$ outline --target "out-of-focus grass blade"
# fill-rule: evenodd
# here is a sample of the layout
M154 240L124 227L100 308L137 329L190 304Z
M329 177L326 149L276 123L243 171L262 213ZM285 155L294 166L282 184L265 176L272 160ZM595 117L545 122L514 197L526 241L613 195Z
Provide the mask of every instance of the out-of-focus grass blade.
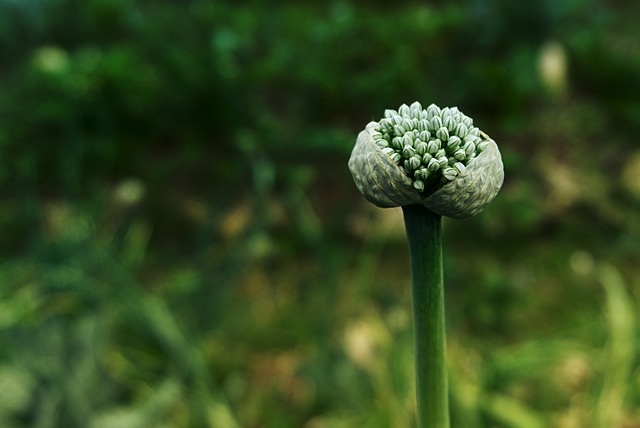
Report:
M221 402L217 401L213 401L210 405L208 411L208 421L210 427L217 427L240 428L240 426L232 414L228 406Z
M602 368L603 382L602 389L596 403L596 426L602 427L619 426L625 413L624 402L628 391L633 362L638 346L636 337L637 321L631 298L626 288L624 280L616 268L608 264L602 266L598 272L598 277L604 288L606 300L605 305L605 316L607 323L609 338L602 357Z
M162 383L148 398L139 405L134 407L124 407L109 411L94 417L89 428L138 428L163 426L162 421L166 420L166 416L173 406L180 398L181 385L179 380L169 378Z
M36 381L31 374L21 368L9 366L0 367L0 426L7 427L13 426L9 422L11 413L18 413L24 411L28 405L36 385Z
M506 427L515 428L547 428L549 425L543 418L533 411L517 400L509 397L495 394L487 396L481 400L481 405L488 414L505 424Z

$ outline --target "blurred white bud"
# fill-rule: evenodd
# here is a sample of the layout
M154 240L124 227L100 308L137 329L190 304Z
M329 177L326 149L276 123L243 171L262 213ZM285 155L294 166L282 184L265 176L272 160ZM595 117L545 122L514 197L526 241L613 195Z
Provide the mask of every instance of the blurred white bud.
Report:
M541 48L538 60L538 69L540 77L543 83L552 94L558 95L563 93L566 87L567 81L567 58L566 51L560 43L556 42L549 42Z
M146 187L142 181L136 178L128 178L117 184L113 191L113 197L114 203L120 206L128 207L133 206L140 202L144 197L146 193Z
M36 50L33 54L33 63L36 68L43 72L53 74L58 74L66 71L69 65L69 54L64 50L57 47L48 46L46 47L42 47Z

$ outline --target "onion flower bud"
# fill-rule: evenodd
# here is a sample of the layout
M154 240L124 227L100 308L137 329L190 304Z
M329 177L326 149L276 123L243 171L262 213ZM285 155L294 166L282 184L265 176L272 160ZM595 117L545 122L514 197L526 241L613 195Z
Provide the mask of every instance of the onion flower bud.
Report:
M436 137L442 141L448 141L449 137L449 132L447 127L445 126L443 126L436 131Z
M421 205L438 214L458 219L469 217L483 210L499 192L504 178L502 159L496 143L486 134L473 125L473 120L454 107L441 109L433 103L425 109L416 101L410 106L404 104L397 110L385 110L385 118L377 122L370 122L358 136L349 161L349 167L357 187L367 200L381 207L394 207L412 205Z

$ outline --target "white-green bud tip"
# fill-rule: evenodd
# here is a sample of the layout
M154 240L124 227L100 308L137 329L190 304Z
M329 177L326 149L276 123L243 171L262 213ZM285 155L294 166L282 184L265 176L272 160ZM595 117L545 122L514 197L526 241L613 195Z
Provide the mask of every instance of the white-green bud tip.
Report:
M359 135L349 161L349 167L359 190L370 202L382 207L388 207L420 204L437 213L455 218L464 218L480 212L496 195L501 187L504 176L502 160L497 145L489 136L473 126L473 120L454 107L441 109L433 103L424 110L418 101L409 105L404 104L397 110L385 110L383 119L378 122L370 122Z

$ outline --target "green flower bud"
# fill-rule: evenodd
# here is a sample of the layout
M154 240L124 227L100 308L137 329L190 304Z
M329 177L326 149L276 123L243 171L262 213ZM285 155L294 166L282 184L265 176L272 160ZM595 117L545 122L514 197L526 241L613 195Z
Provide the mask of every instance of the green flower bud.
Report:
M414 175L415 177L424 181L429 177L429 173L428 169L424 168L425 167L421 167L415 171Z
M399 115L406 117L410 115L410 108L406 104L402 104L398 110Z
M390 157L392 159L394 163L399 164L402 159L402 157L399 153L395 152L391 154Z
M469 142L465 144L464 149L466 156L468 157L470 156L475 152L476 148L475 144L473 142Z
M478 139L479 141L479 137L475 136L470 133L464 137L464 144L468 143L470 142L475 144Z
M405 145L402 152L402 156L406 159L413 157L415 154L415 150L412 146L408 145Z
M391 143L391 147L396 148L394 149L401 150L404 146L403 137L395 136L397 137L392 138Z
M395 150L393 148L387 147L381 149L383 153L389 156L393 153L395 153Z
M427 142L429 141L431 137L431 133L430 132L426 130L423 130L419 132L418 137L423 141ZM421 122L419 123L423 123L425 122Z
M436 137L442 141L447 141L449 138L449 133L447 128L445 127L440 127L436 132Z
M393 119L394 116L398 115L398 112L392 109L386 109L384 113L384 117L387 119Z
M435 155L440 149L441 151L442 142L438 139L433 140L429 141L427 150L429 154Z
M412 121L408 118L405 118L402 123L402 127L409 131L414 129L414 125Z
M462 119L462 123L468 128L474 127L473 126L473 121L470 117L466 116L465 115Z
M393 116L392 121L392 125L399 125L402 123L403 119L401 115L397 114Z
M440 116L435 116L429 120L429 130L434 132L438 130L438 129L442 127L442 120Z
M437 161L441 169L445 168L448 164L448 158L445 156L441 156L437 158Z
M451 112L449 107L445 107L441 109L441 113L440 115L443 119L451 116Z
M461 140L458 136L454 135L450 136L447 144L447 148L452 152L458 149L461 144Z
M422 192L424 189L424 183L422 180L418 179L417 179L413 181L413 186L418 192Z
M432 158L429 162L427 166L428 171L430 172L434 172L440 169L440 165L436 158Z
M414 139L410 133L406 133L402 138L403 146L409 146L413 147L414 143Z
M417 170L421 165L421 156L417 155L415 155L408 159L409 165L409 169L413 170Z
M416 153L422 156L426 153L427 153L428 148L428 144L423 141L419 140L417 140L415 144Z
M428 106L427 111L427 118L429 121L434 117L439 116L441 112L439 107L434 104L432 104Z
M455 131L454 131L456 135L462 139L463 138L468 134L468 129L466 125L463 124L465 123L459 123L456 127Z
M460 148L461 149L458 149L454 152L453 157L457 160L464 161L466 158L466 153L464 149Z
M425 153L422 158L422 160L423 164L428 165L429 161L434 158L433 157L430 153Z
M403 126L399 125L394 125L393 130L394 128L394 133L397 135L404 135L407 131Z
M455 118L454 116L449 116L443 119L443 126L446 127L449 133L453 133L458 122Z
M422 107L420 103L416 101L410 105L411 117L419 120L421 117Z
M458 170L452 167L447 167L443 169L443 176L447 181L451 181L456 178L458 174Z

